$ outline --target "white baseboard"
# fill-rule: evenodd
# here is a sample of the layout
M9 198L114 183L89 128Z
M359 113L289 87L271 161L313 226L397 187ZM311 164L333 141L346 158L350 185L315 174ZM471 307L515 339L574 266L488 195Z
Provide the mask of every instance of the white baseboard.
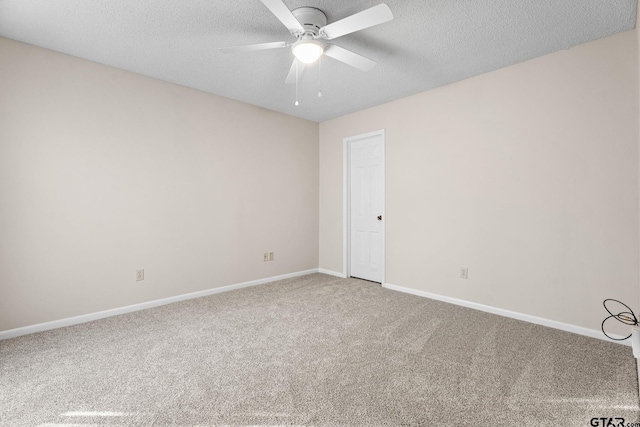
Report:
M0 340L12 338L20 336L44 331L88 322L104 318L128 313L200 297L233 290L267 283L271 282L310 274L319 272L317 268L308 270L297 272L261 279L204 290L150 301L102 311L43 323L17 328L0 332Z
M343 273L325 269L319 267L318 272L321 273L338 277L342 278L346 278L346 275Z
M604 336L601 330L595 330L565 323L516 312L472 302L449 297L404 287L387 283L381 285L389 289L424 297L490 313L502 316L557 329L585 336L619 344L630 346L630 341L613 341ZM611 335L617 338L624 338L621 336Z

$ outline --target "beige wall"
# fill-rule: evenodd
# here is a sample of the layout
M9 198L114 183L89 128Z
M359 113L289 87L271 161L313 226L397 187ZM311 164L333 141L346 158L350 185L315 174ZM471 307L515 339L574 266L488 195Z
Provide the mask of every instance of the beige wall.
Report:
M631 31L576 47L320 124L320 268L342 272L342 138L384 128L386 132L386 179L387 283L464 300L597 330L605 314L601 304L604 298L618 298L638 307L638 57L636 31ZM469 267L469 280L459 279L459 268Z
M23 44L0 38L0 331L33 324L271 276L317 268L318 256L318 124ZM146 281L134 282L136 268L145 268ZM276 261L263 263L262 252L275 251Z

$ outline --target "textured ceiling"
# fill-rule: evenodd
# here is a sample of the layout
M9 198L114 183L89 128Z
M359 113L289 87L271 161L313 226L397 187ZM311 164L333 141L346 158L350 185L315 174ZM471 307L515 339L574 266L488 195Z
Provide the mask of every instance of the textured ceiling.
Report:
M299 86L299 106L294 106L295 86L284 84L293 56L288 48L241 54L221 54L218 47L276 41L294 42L294 38L259 0L224 1L214 0L171 1L167 0L0 0L0 36L20 41L307 119L322 121L590 41L634 28L637 0L384 0L395 16L393 21L336 39L331 42L379 62L372 71L363 72L329 58L323 58L320 80L317 65L306 69ZM378 4L382 0L283 0L289 9L310 5L324 11L330 23ZM316 96L321 86L323 98Z

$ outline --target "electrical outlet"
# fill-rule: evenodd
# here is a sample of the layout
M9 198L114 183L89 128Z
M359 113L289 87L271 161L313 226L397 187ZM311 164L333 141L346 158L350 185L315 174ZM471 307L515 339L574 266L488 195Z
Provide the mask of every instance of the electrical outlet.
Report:
M461 267L460 270L460 277L464 279L468 279L468 268L464 267Z
M269 255L269 261L273 261L274 259L274 252L270 252Z
M269 253L267 252L266 251L263 255L263 262L267 262L269 259Z
M144 279L144 269L137 269L136 272L136 281L143 281Z

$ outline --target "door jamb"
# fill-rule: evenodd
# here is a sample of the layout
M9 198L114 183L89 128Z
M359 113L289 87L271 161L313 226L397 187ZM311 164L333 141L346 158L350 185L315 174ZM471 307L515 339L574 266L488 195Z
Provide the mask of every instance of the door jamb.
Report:
M381 279L381 285L384 286L386 278L386 173L386 150L385 129L378 130L345 138L343 138L343 274L345 278L350 278L350 249L351 245L350 240L350 195L350 143L356 141L376 136L382 136L383 154L382 185L382 191L384 202L382 205L382 215L383 219L382 230Z

